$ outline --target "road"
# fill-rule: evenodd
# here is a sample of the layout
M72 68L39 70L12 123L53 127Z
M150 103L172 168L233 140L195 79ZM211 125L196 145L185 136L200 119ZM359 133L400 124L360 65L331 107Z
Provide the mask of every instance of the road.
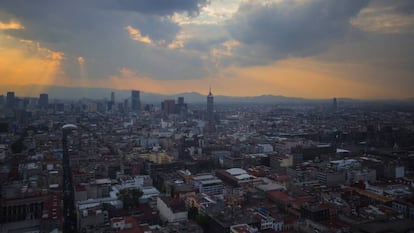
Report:
M77 233L77 227L76 212L74 202L74 192L72 182L71 170L70 163L68 147L67 142L67 136L71 131L65 128L63 131L62 143L63 155L63 215L64 213L63 233Z

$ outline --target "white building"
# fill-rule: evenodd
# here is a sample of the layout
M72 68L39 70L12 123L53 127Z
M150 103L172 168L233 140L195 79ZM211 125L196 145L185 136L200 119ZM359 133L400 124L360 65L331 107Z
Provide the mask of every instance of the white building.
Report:
M175 200L172 199L167 197L158 197L157 200L157 208L160 214L160 217L162 221L170 222L170 223L174 222L187 221L188 219L188 213L187 211L184 203L180 203Z

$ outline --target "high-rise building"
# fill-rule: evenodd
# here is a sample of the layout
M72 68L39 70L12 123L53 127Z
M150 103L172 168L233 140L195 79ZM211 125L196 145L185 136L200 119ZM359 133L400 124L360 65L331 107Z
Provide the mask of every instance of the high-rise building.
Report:
M187 105L184 101L184 97L178 97L178 102L176 106L176 112L180 117L181 120L184 120L186 118L187 112Z
M182 106L183 104L184 106L184 97L178 97L178 105Z
M213 130L214 128L214 97L211 91L211 87L208 95L207 98L207 107L206 118L209 130Z
M3 106L3 105L5 101L4 95L0 95L0 107Z
M332 109L334 113L337 112L337 99L335 98L333 98L333 102Z
M7 92L6 101L6 105L9 107L14 107L16 101L15 97L15 93L10 91L11 92Z
M107 102L106 110L109 111L114 111L116 109L115 100L115 93L113 92L111 92L110 99L111 100Z
M113 92L111 92L111 101L114 105L115 101L115 93Z
M140 111L141 106L140 99L140 91L136 90L132 90L131 93L131 110L134 111Z
M168 115L176 113L175 104L175 100L171 99L167 100L164 100L161 105L161 107L163 111L166 115Z
M47 109L49 103L48 100L48 94L44 93L40 94L39 97L38 104L39 108L43 109Z

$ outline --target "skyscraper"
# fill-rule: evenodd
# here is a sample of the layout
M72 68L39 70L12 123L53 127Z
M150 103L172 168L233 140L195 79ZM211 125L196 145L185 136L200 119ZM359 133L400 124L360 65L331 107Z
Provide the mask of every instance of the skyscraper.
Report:
M176 106L176 111L180 118L180 120L185 120L187 115L187 105L184 101L184 97L178 97L178 102Z
M209 130L213 130L214 128L214 97L211 91L211 87L208 95L207 98L207 107L206 118Z
M333 98L333 103L332 110L334 113L337 112L337 99L335 98Z
M161 105L163 111L165 115L168 115L176 113L176 109L175 106L176 108L175 100L171 99L169 100L164 100Z
M179 106L184 105L184 97L178 97L178 105L181 105Z
M0 95L0 107L3 105L5 100L4 95Z
M16 101L15 98L15 93L13 92L7 92L6 101L6 105L9 107L14 107Z
M47 109L48 105L48 94L44 93L43 93L39 95L39 99L38 104L39 108L43 109Z
M132 111L140 111L141 106L140 99L140 91L136 90L132 90L131 93L131 107Z
M111 101L114 105L115 101L115 93L113 92L111 92Z

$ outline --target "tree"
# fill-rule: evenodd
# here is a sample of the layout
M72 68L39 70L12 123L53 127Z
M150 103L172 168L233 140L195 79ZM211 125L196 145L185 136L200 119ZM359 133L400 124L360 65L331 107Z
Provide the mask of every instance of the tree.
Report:
M123 189L119 191L117 195L118 199L122 201L124 209L131 209L139 206L139 200L143 193L140 189Z
M26 147L24 144L24 138L22 137L20 138L16 141L11 144L11 147L12 153L20 153L27 148Z

